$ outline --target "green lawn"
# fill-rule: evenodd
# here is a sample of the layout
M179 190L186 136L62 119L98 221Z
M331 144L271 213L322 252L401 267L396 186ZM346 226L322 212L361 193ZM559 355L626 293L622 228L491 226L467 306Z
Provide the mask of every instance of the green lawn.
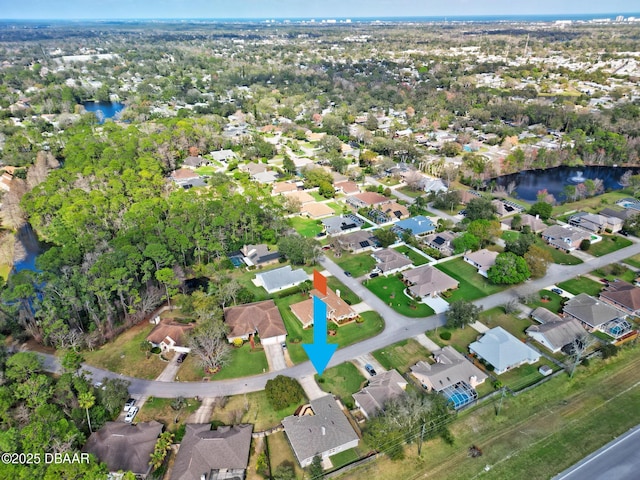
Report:
M180 425L186 421L187 417L198 409L201 403L193 398L185 398L185 404L181 410L175 410L170 406L175 399L170 399L149 397L136 416L136 422L144 422L154 420L158 421L164 424L169 431L175 431Z
M558 287L575 295L582 293L594 296L598 295L602 288L603 284L585 277L580 276L557 284Z
M328 202L327 205L328 206L333 209L336 215L339 215L344 213L344 204L339 204L336 202Z
M623 237L606 235L602 236L602 240L591 245L588 251L589 254L599 257L618 250L626 247L632 244L630 240Z
M561 310L565 299L559 295L548 290L540 290L537 294L537 299L532 302L526 304L533 309L539 307L543 307L555 313L559 313ZM542 300L544 296L549 300Z
M225 397L226 402L224 406L216 406L213 412L212 420L216 420L228 425L232 425L240 423L250 423L254 424L254 431L262 431L277 426L281 421L285 417L293 414L297 407L305 403L307 399L303 399L297 404L292 405L281 410L274 410L267 398L266 393L263 389L262 391Z
M146 353L140 349L140 345L155 326L148 323L141 323L132 327L120 335L114 340L102 346L96 350L83 352L83 357L88 364L114 372L129 376L146 379L154 379L167 367L167 362L160 359L160 355L150 354L148 358Z
M469 352L468 348L469 344L477 340L477 339L481 334L472 328L468 326L462 329L455 329L453 330L443 327L430 331L426 332L426 335L437 344L442 347L450 345L454 347L458 352L465 354ZM449 341L445 341L438 335L444 331L449 331L452 335Z
M540 237L537 237L535 244L539 246L549 252L551 256L554 263L562 265L575 265L583 263L582 260L572 255L568 254L550 246L543 241Z
M404 293L406 287L402 281L397 277L393 275L388 277L381 276L371 279L366 280L363 284L372 292L396 311L401 314L410 317L426 317L434 314L434 311L428 306L422 303L417 302Z
M401 373L405 373L416 363L421 360L425 360L431 356L431 352L419 343L413 339L409 339L388 346L382 349L372 352L375 359L387 370L396 369Z
M311 191L309 192L308 192L316 201L321 202L325 200L327 200L328 199L318 193L318 191Z
M358 449L354 448L336 454L331 457L331 461L333 465L336 469L355 461L360 457L360 453Z
M304 476L304 471L299 465L289 444L284 431L281 431L265 437L265 442L268 442L269 460L271 466L272 472L281 464L292 466L294 470L296 479L303 478ZM252 480L258 479L262 480L263 476L258 476L255 472L255 464L250 466L247 472L247 480ZM250 475L255 475L252 479Z
M509 241L513 241L517 240L520 235L520 232L511 230L507 230L502 233L501 238L503 240L506 242Z
M214 175L216 172L217 168L212 166L203 166L196 169L195 168L195 172L199 175L203 175L208 176Z
M591 272L591 274L599 277L607 279L609 281L613 281L617 279L633 283L636 277L636 273L632 270L620 264L615 264L613 265L608 265L600 269Z
M327 284L330 289L334 291L339 290L340 292L340 296L346 303L350 305L354 305L360 302L361 300L358 296L335 277L331 276L332 277L327 277Z
M399 188L396 190L404 194L413 198L417 198L423 195L425 191L421 190L415 190L410 188L406 186L404 186Z
M500 326L519 339L526 339L525 329L527 328L535 323L527 317L521 319L511 314L506 314L501 307L496 307L480 313L480 321L490 328Z
M303 329L301 324L298 319L294 316L289 307L291 304L299 302L308 298L308 295L296 294L287 297L276 299L275 302L278 307L285 324L288 334L287 344L291 360L295 363L300 363L307 360L308 358L302 346L303 343L313 343L313 328L307 329ZM370 311L361 313L364 322L360 323L350 323L339 327L337 335L328 337L328 343L337 343L340 348L363 340L374 336L381 332L384 328L384 321L376 312Z
M241 348L232 347L229 362L218 373L211 375L205 373L196 355L188 355L181 367L177 375L179 381L202 381L203 378L209 378L212 380L219 380L243 377L260 374L268 370L268 364L264 350L259 347L252 351L250 345L247 341Z
M543 365L546 365L555 370L559 368L550 361L543 358L539 362L530 365L526 364L497 376L503 385L514 391L521 390L535 383L544 377L538 372L538 368Z
M352 394L358 392L366 383L366 379L351 362L346 362L334 367L330 368L324 371L322 377L315 375L316 380L323 391L336 395L346 404L353 404Z
M640 268L640 254L627 258L624 262L636 268Z
M574 211L585 211L593 213L597 213L601 209L609 205L613 205L617 201L630 196L633 196L631 192L623 190L617 190L593 197L580 200L576 202L566 203L554 207L553 212L554 217L566 214L567 212Z
M456 259L441 263L436 265L437 268L455 279L459 281L459 288L453 291L451 296L446 299L450 303L458 299L475 300L498 292L504 290L508 286L499 285L495 285L489 282L489 280L478 274L476 268L466 262L461 257Z
M314 237L322 231L322 227L321 223L317 220L307 218L303 217L293 217L289 219L290 223L295 230L302 236L307 237Z
M407 256L412 262L416 266L424 265L430 261L424 256L416 252L412 249L405 245L394 248L393 249Z
M335 259L335 262L345 271L349 271L353 277L359 277L368 273L374 268L376 262L371 255L369 251L364 253L354 255L350 254L344 254L339 258Z

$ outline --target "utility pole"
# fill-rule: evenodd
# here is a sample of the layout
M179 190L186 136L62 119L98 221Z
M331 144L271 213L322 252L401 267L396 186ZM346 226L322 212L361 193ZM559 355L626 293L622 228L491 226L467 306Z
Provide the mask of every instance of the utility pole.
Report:
M506 395L506 387L503 387L502 389L502 393L500 399L497 410L496 411L496 415L497 417L500 413L502 406L504 398Z
M424 421L421 427L421 431L419 440L418 445L418 456L422 455L421 454L421 451L423 440L424 435L425 431L425 424Z

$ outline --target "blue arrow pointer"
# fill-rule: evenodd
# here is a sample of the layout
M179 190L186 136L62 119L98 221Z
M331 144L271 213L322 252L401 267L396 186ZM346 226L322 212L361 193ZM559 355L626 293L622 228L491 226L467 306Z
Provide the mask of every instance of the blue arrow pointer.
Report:
M302 345L318 374L322 375L338 345L327 343L327 307L324 301L313 295L314 330L313 335L314 339L312 344L304 344Z

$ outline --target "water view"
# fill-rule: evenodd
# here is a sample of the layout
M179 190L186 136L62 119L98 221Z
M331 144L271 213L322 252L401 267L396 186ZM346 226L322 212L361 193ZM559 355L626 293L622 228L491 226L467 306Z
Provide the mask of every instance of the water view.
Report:
M587 166L581 167L558 167L546 170L534 170L521 172L496 178L496 183L501 186L507 187L511 182L515 182L516 186L514 193L518 198L531 202L535 202L539 191L545 189L558 200L563 200L565 187L571 185L575 186L589 179L602 179L605 190L617 190L622 188L619 182L621 177L627 170L631 170L635 175L640 172L640 168Z
M100 124L104 123L107 119L114 118L119 118L119 114L124 110L126 104L118 102L85 102L83 105L87 112L93 112L96 116Z

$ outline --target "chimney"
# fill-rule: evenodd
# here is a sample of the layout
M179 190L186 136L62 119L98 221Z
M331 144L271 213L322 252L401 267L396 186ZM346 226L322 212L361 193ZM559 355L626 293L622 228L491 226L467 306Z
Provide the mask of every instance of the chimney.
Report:
M339 289L336 289L335 292L336 296L339 297L341 296L341 293Z
M322 433L322 435L325 436L326 434L326 430L324 426L321 427Z

